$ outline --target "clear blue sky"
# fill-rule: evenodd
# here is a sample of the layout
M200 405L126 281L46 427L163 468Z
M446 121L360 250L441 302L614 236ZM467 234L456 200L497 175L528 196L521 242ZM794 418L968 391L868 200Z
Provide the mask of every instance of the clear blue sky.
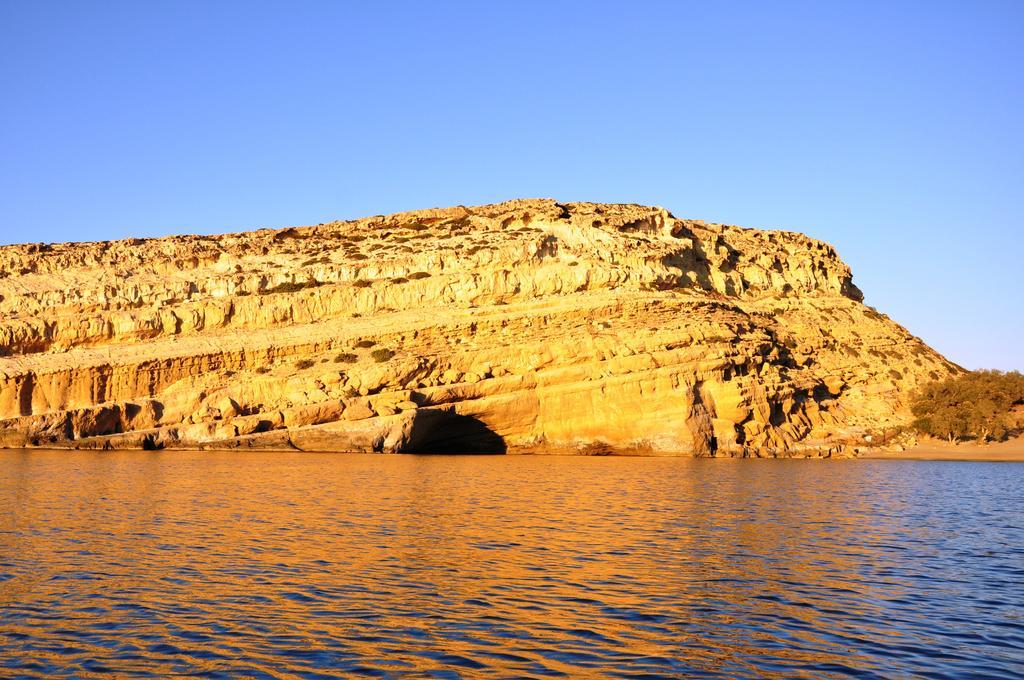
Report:
M190 232L209 233L310 223L418 208L534 197L663 205L680 216L758 227L800 230L836 245L871 303L965 367L1024 368L1024 2L616 2L112 2L2 0L0 9L0 242L91 240Z

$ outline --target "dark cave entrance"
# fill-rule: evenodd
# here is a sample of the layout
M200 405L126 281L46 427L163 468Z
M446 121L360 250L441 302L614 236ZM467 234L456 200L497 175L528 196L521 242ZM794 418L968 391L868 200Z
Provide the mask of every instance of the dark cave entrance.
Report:
M413 424L408 443L401 449L400 453L429 454L504 454L508 451L504 439L477 417L444 411L425 411L418 412Z

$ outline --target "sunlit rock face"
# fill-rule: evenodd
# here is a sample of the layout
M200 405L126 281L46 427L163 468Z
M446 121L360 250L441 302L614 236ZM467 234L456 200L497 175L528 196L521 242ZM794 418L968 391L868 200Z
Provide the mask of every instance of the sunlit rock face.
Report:
M0 247L0 445L99 448L221 447L392 452L518 452L776 456L841 454L867 433L908 422L904 399L914 386L959 370L903 328L864 304L848 269L830 246L797 233L757 230L678 219L659 207L520 200L495 205L428 210L311 226L231 235Z

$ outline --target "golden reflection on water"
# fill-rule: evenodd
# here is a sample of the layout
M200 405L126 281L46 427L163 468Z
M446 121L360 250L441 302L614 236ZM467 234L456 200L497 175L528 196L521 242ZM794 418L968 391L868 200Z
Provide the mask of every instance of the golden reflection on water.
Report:
M982 464L539 457L387 456L283 453L169 452L92 453L0 451L0 673L79 676L111 671L118 675L210 674L215 677L329 677L348 674L427 676L812 677L968 672L1010 677L1024 671L1024 630L1021 625L1024 543L1016 513L1024 466Z

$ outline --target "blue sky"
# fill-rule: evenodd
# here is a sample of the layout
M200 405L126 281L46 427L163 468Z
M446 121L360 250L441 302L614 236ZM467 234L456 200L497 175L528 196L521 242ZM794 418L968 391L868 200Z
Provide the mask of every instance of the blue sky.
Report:
M1024 288L1021 284L1024 214L1024 2L536 2L63 2L3 0L0 11L0 243L103 239L286 226L427 207L535 197L664 205L679 216L757 227L799 230L836 245L871 303L965 367L1024 368Z

